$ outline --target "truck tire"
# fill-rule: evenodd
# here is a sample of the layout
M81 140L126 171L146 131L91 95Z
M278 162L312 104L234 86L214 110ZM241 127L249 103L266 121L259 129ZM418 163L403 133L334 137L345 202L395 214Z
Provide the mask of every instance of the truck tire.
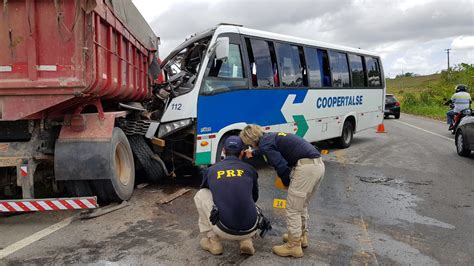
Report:
M337 146L344 149L350 147L350 146L352 142L354 131L354 127L351 121L347 120L346 120L343 125L343 128L341 137L337 138L336 141Z
M91 182L88 180L73 180L69 181L66 181L65 184L67 192L72 196L75 197L96 196L92 189Z
M106 142L97 142L84 140L68 141L57 141L55 147L55 158L54 165L56 181L64 181L67 189L71 195L78 197L97 195L99 202L123 201L128 199L132 196L135 180L135 171L132 151L126 135L119 127L113 128L111 139Z
M114 128L110 144L111 148L109 163L111 168L115 169L109 179L97 180L92 181L94 191L98 196L100 201L105 202L118 202L130 199L133 193L135 178L135 170L133 156L129 141L123 131L119 128Z
M147 176L147 181L155 183L163 179L166 175L165 165L157 155L153 151L146 142L143 136L139 135L129 136L129 139L135 160L139 165L145 172Z

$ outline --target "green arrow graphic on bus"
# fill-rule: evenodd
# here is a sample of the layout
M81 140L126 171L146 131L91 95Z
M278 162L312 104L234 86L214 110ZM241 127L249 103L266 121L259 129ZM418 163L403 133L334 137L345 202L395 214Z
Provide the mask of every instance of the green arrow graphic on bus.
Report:
M304 137L308 130L308 128L309 128L305 118L304 115L294 115L293 118L296 123L297 123L298 127L298 129L296 133L295 134L301 137Z

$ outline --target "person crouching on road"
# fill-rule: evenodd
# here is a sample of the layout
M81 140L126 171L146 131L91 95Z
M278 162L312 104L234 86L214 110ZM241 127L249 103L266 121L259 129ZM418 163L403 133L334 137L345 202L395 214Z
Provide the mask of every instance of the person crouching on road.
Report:
M250 165L242 161L244 145L238 136L230 136L225 140L224 147L225 159L209 168L203 174L203 181L200 189L196 194L194 199L199 215L199 231L205 235L200 242L201 247L212 254L217 255L223 253L223 249L220 239L235 240L240 241L240 252L243 254L253 255L255 252L251 238L256 234L259 217L259 211L255 204L258 198L258 185L257 181L258 175L256 170Z
M240 136L242 140L245 144L258 149L254 150L246 150L246 154L247 158L264 155L268 163L274 167L283 183L288 189L286 212L287 226L288 234L283 234L283 240L285 244L273 247L273 252L280 256L284 256L303 257L303 252L302 248L308 247L308 229L309 219L308 206L319 186L325 172L325 166L321 158L319 151L311 144L300 137L293 134L283 133L264 133L261 127L257 125L249 125L241 131Z

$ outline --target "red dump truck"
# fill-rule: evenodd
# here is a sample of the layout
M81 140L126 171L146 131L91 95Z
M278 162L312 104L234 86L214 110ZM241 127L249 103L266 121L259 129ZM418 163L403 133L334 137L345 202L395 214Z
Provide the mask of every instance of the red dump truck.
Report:
M41 194L51 186L58 194L70 197L97 196L103 201L117 201L130 199L133 191L135 179L135 163L144 168L150 177L156 179L166 175L166 169L159 157L150 158L152 153L150 145L144 138L151 124L138 113L143 113L142 102L151 96L152 85L160 73L157 58L159 40L130 0L126 1L118 0L11 0L2 2L0 13L0 199L31 199L52 196ZM61 192L64 185L66 192Z

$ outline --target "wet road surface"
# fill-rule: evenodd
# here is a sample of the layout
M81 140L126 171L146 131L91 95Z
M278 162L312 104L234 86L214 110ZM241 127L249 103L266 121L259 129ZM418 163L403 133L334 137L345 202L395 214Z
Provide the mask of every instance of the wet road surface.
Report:
M323 157L326 164L326 175L310 208L311 217L310 246L304 250L305 255L302 259L281 258L271 254L271 246L281 243L281 234L285 232L284 210L272 208L274 198L284 199L287 193L273 186L275 172L267 167L260 167L260 199L258 203L272 220L274 229L265 238L253 241L258 252L252 257L239 255L237 242L225 242L223 256L212 256L198 248L200 237L197 225L197 213L194 208L193 197L199 180L179 179L174 183L149 186L135 191L130 207L90 220L77 219L35 241L28 238L38 232L48 232L51 226L77 214L77 212L33 213L0 218L0 264L12 265L25 264L173 264L244 264L248 265L327 264L425 264L472 264L474 257L474 155L468 158L459 157L456 153L453 139L443 123L402 114L400 121L392 119L385 120L386 134L378 134L372 129L355 134L354 144L348 149L342 150L329 147L329 154ZM159 199L183 186L189 187L193 190L167 205L157 205ZM32 242L26 246L6 256L1 253L26 238ZM319 143L320 148L327 148L327 143Z

